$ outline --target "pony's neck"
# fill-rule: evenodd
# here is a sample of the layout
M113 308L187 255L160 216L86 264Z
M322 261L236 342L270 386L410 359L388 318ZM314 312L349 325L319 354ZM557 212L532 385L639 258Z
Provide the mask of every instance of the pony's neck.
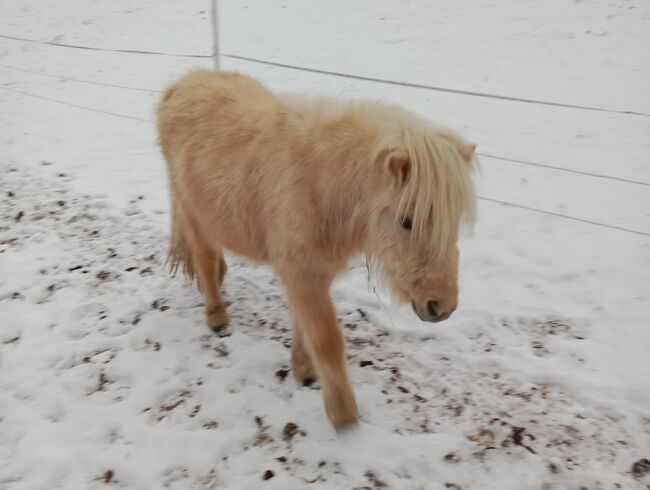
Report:
M371 156L374 136L363 131L350 131L350 126L341 126L340 134L332 134L332 141L336 141L337 149L333 149L333 156L322 169L325 174L322 181L327 183L323 188L325 205L327 209L328 223L337 238L341 252L346 258L363 252L366 246L369 216L370 216L372 191L372 167Z
M283 94L278 97L285 107L299 116L297 126L310 128L304 133L313 136L313 160L318 162L318 185L322 207L321 216L329 230L336 238L336 254L346 259L363 251L366 246L372 194L372 156L380 128L377 122L386 117L384 105L370 103L360 103L353 105L348 102L326 97L297 96Z

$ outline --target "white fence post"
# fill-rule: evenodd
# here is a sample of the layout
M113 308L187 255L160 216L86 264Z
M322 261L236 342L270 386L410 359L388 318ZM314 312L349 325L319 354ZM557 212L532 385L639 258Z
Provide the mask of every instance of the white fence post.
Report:
M212 25L213 37L213 53L214 69L219 72L220 69L220 54L218 20L218 0L211 0Z

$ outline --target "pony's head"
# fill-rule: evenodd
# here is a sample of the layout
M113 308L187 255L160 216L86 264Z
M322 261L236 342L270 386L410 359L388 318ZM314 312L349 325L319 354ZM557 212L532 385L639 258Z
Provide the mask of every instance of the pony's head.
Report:
M373 156L373 185L374 193L368 226L368 255L371 263L388 286L397 300L410 303L421 320L435 322L447 319L457 307L458 297L457 277L459 256L457 242L461 221L474 221L475 197L471 176L475 145L468 143L455 134L442 130L402 130L386 139L379 138L377 148Z

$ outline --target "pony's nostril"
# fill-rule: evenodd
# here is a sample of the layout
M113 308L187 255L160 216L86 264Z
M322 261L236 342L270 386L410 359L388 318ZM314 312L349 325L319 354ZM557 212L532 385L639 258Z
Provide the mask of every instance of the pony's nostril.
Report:
M427 311L429 315L433 318L437 317L438 315L437 309L438 305L438 301L431 300L427 302Z

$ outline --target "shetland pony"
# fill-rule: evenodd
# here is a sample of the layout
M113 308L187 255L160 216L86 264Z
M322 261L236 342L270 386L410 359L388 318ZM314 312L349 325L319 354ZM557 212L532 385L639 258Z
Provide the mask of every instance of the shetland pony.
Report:
M435 322L448 318L457 306L458 232L462 220L473 220L475 200L471 174L475 146L448 130L436 126L394 106L371 102L346 103L324 98L303 98L271 93L254 79L237 73L197 71L187 75L167 90L159 107L159 137L168 168L172 207L171 262L174 273L179 267L191 278L196 277L203 294L207 325L222 335L228 332L229 319L220 290L227 268L223 253L224 249L257 262L271 264L284 283L294 319L291 362L295 378L304 382L319 378L327 415L337 430L356 424L359 416L346 365L344 340L328 290L333 280L356 254L364 253L398 300L410 303L420 320Z

